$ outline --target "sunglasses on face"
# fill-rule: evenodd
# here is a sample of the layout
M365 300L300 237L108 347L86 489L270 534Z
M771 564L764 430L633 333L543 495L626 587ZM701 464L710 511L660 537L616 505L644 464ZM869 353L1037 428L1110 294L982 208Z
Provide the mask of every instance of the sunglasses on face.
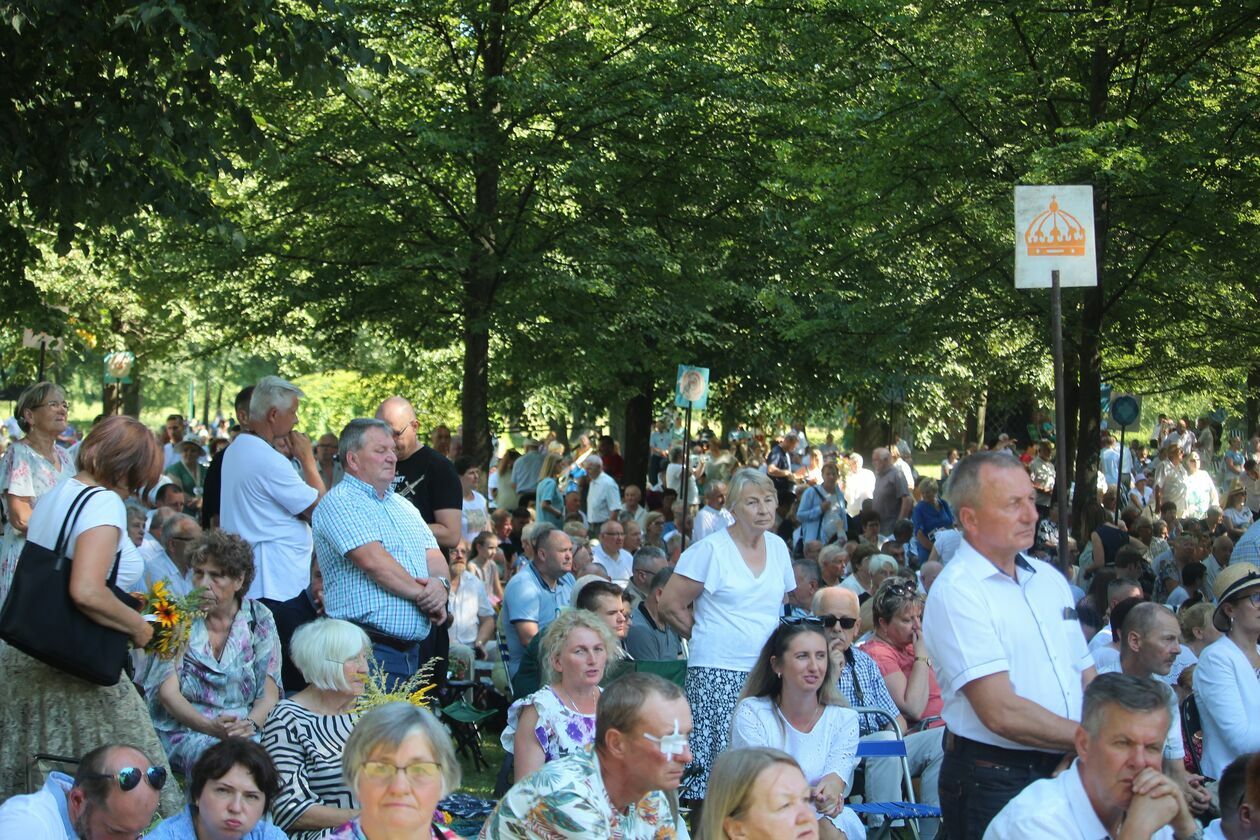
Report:
M138 787L142 776L154 790L161 790L164 786L168 776L166 768L158 766L151 766L144 770L134 767L124 767L113 774L97 773L79 774L78 778L116 779L122 792L130 791Z
M799 625L822 627L829 629L833 628L837 623L845 630L852 629L857 623L859 619L852 617L843 617L831 615L821 616L785 617L780 618L780 623L787 626L801 626Z

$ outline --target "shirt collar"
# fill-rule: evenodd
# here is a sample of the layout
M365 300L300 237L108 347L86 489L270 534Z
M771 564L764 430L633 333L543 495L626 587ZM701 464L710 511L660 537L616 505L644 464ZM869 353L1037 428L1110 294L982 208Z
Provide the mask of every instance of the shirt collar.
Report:
M46 780L44 788L53 798L57 806L59 814L62 818L67 837L76 837L77 835L68 813L68 806L67 795L73 784L73 778L66 774L58 771L52 771Z
M344 475L341 483L347 483L352 488L365 495L369 495L373 499L378 502L385 502L391 494L388 489L383 496L379 494L375 487L361 480L347 472Z
M968 572L978 578L983 578L997 575L1010 578L991 561L972 546L964 535L951 562L961 563ZM1022 553L1016 555L1015 564L1017 571L1017 581L1021 570L1028 575L1036 574L1036 570Z
M1110 832L1101 822L1084 788L1079 771L1079 759L1061 775L1061 783L1067 802L1069 811L1073 816L1082 837L1086 840L1109 840Z

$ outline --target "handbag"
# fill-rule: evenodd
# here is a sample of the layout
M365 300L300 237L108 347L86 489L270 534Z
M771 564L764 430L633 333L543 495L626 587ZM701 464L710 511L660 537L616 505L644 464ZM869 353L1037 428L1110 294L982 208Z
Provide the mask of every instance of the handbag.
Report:
M99 624L80 611L68 593L73 559L65 554L67 535L71 533L87 501L97 492L110 492L101 487L88 487L76 496L63 522L54 548L50 549L28 540L19 557L7 599L0 613L0 639L33 658L71 675L102 686L113 686L120 681L131 640L127 634ZM118 599L135 609L136 601L115 586L121 552L116 555L106 584Z

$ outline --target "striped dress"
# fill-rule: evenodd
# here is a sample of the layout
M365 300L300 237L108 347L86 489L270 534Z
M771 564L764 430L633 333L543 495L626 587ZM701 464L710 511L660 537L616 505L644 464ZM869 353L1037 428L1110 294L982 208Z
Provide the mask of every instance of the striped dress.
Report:
M315 805L344 808L357 808L358 804L342 779L340 755L358 717L352 714L327 715L316 713L290 700L280 700L270 714L263 731L261 742L274 761L281 779L281 789L272 806L273 819L278 826L290 832L291 840L314 840L327 836L330 830L294 831L288 829L306 810Z

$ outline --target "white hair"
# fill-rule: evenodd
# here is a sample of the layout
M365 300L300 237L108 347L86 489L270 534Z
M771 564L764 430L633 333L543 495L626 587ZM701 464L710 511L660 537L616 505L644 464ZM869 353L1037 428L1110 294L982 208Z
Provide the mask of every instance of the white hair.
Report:
M892 572L896 572L899 567L897 561L891 555L881 553L870 556L867 565L869 574L873 575L886 569Z
M263 420L270 409L287 409L292 401L305 395L301 389L286 380L274 375L262 377L254 387L249 405L249 416L252 421Z
M862 456L855 452L850 455L851 459L856 466L856 468L862 468L864 462Z
M598 455L590 455L582 462L586 465L592 465L599 466L602 470L603 464L602 458Z
M319 618L300 626L294 633L290 645L290 658L308 683L322 690L348 692L350 687L346 679L343 666L346 661L362 653L371 651L371 641L362 629L347 621L331 618Z

